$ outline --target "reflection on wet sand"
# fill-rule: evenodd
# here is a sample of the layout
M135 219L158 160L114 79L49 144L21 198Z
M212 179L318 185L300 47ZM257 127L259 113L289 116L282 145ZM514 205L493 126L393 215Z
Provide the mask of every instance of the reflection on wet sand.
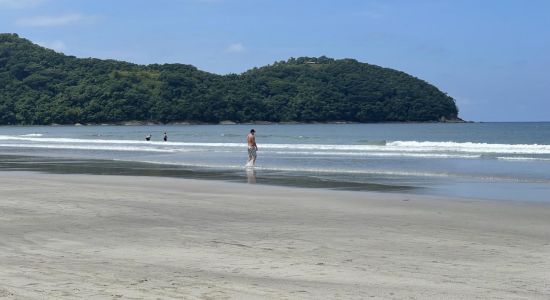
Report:
M234 170L227 170L211 168L198 168L149 163L91 159L62 158L29 156L7 155L0 155L0 171L31 171L58 174L81 174L112 175L169 177L231 181L236 182L246 182L253 184L262 184L286 186L363 191L412 191L418 188L410 186L391 185L363 182L356 182L344 180L327 180L318 176L313 176L303 173L295 174L251 168L245 169L245 174L242 173L242 169Z
M254 168L246 168L245 171L246 171L247 181L250 184L256 184L256 172Z

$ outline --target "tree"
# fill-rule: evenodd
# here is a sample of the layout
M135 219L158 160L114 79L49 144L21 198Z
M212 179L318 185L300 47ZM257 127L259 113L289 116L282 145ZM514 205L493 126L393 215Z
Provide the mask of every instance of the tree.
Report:
M429 83L399 71L359 62L353 59L334 59L323 56L292 58L259 68L254 68L241 74L218 75L202 71L190 65L176 64L156 64L145 66L112 60L84 59L64 55L34 44L13 34L0 34L0 124L51 124L94 123L136 121L159 122L191 121L204 122L217 122L225 120L240 122L263 121L287 121L310 122L343 121L375 122L392 121L438 121L443 117L447 119L457 119L458 110L453 99Z

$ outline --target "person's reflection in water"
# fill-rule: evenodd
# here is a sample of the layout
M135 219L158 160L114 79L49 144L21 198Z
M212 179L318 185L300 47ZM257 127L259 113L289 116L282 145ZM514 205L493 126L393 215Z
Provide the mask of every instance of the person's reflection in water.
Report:
M247 181L250 184L256 184L256 172L254 168L246 168L245 171L246 171Z

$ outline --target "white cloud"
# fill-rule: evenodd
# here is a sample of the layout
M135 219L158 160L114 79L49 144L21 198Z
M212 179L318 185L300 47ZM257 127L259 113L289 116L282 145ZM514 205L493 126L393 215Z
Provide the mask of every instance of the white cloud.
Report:
M40 16L28 18L23 18L16 21L16 25L30 27L45 27L62 26L69 25L75 23L88 22L93 21L94 17L90 16L86 16L81 14L65 14L67 15L53 16Z
M66 44L63 42L59 40L55 40L57 41L47 42L37 42L37 44L43 47L51 49L56 51L57 52L64 52L62 51L66 50Z
M237 53L243 52L246 50L243 44L241 43L236 43L229 45L225 50L226 52Z
M0 7L15 8L24 8L33 7L37 6L43 2L45 1L43 0L0 0Z

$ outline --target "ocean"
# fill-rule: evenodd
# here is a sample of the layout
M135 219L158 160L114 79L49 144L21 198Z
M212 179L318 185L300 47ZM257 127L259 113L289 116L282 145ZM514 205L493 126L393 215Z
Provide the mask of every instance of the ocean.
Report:
M425 123L401 124L213 125L87 126L0 126L0 168L7 170L30 170L59 172L144 175L218 179L242 182L357 190L370 190L498 200L550 201L550 123L459 123L455 124ZM251 128L255 129L259 148L257 166L253 171L244 168L247 159L246 136ZM161 140L165 131L168 136L168 142ZM151 141L144 140L147 134L153 135Z

